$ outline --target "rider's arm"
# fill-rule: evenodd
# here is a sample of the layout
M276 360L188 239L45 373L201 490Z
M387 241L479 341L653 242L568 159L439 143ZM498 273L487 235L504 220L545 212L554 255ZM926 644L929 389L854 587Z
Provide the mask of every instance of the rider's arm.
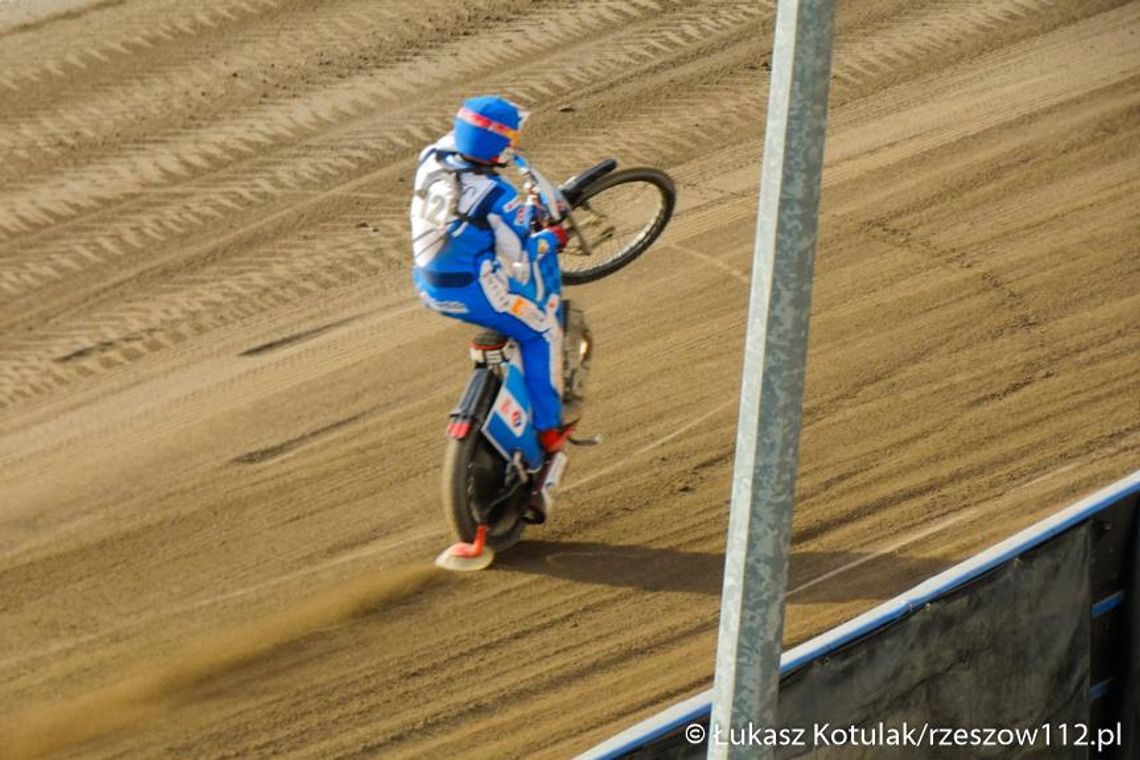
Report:
M515 279L525 283L530 278L530 262L548 251L556 252L565 241L565 235L559 227L534 232L530 230L533 210L505 180L496 178L496 187L489 195L486 217L495 236L496 255L504 264Z

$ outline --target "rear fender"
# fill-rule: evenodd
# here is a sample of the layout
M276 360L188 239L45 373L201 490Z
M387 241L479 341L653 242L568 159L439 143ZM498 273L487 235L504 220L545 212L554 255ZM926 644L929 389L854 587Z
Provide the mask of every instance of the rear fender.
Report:
M490 368L480 367L474 370L456 407L450 412L447 430L447 436L454 439L463 439L480 426L492 399L498 391L499 382L495 373Z

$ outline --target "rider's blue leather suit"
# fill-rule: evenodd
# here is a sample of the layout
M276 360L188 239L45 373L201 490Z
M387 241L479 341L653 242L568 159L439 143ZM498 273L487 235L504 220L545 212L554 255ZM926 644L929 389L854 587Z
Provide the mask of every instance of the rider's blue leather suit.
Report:
M421 299L431 308L447 316L494 329L515 339L519 344L536 430L557 427L561 422L562 353L559 313L561 281L557 258L558 237L549 230L531 233L533 207L525 203L510 183L489 169L465 162L452 150L449 135L420 153L411 217L415 264L412 277Z

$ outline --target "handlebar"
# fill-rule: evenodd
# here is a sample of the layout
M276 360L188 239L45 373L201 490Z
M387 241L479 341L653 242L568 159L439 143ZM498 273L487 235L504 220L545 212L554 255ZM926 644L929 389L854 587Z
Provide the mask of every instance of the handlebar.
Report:
M537 221L541 227L553 224L562 224L566 231L575 237L582 252L589 256L592 252L592 247L575 222L570 204L559 186L549 181L544 175L531 165L521 153L516 150L512 152L512 159L517 170L524 180L524 188L528 196L528 202L533 202L543 218Z
M528 162L524 156L516 150L512 155L512 160L517 170L524 180L524 189L528 196L539 208L546 221L553 223L558 223L564 220L569 212L570 206L559 187L550 181Z

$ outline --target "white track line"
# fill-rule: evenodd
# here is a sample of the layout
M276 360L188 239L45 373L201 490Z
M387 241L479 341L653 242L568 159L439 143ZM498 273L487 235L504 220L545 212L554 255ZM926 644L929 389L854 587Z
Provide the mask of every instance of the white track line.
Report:
M701 251L674 243L671 243L662 247L666 248L670 248L691 256L712 265L738 280L747 285L751 285L751 279L748 273L740 271L712 256Z
M985 509L983 504L979 506L953 514L929 526L808 581L787 592L787 596L792 596L874 560L890 554L976 516ZM632 459L655 449L674 439L715 415L736 404L736 399L723 403L676 429L672 432L645 445L631 453L625 460ZM583 485L626 466L629 461L622 461L603 468L580 480L574 481L562 489L564 492ZM1046 478L1048 474L1019 485L1015 490L1029 486Z
M788 597L792 596L874 560L895 552L911 544L915 543L975 516L982 511L981 507L976 507L952 515L923 529L909 535L899 540L823 574L792 589L787 592Z
M647 444L631 453L626 459L636 457L655 449L676 438L712 416L717 414L735 404L736 399L722 403L713 409L681 426L672 432ZM564 492L583 485L625 466L628 462L622 461L603 468L580 480L577 480L560 489Z
M992 500L950 515L935 523L824 574L806 582L787 592L789 597L874 560L897 551L956 525L981 516L991 506ZM1134 435L1126 438L1100 456L1073 462L1027 480L1004 492L1001 496L1007 496L1077 468L1114 455L1126 449L1133 440L1140 437Z

